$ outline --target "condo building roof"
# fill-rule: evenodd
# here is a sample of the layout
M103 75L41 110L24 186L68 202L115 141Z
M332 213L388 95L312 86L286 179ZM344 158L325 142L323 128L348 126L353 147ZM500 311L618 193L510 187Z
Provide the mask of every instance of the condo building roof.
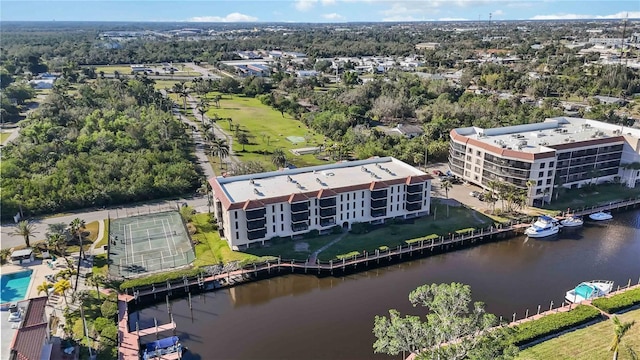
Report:
M624 141L623 135L635 138L640 138L640 129L638 129L581 118L561 117L547 118L544 122L538 123L487 129L476 127L457 128L451 131L451 136L455 141L469 142L491 150L505 152L505 156L514 155L513 152L518 152L520 156L514 157L527 157L531 159L542 157L547 153L551 154L557 150L601 143Z
M227 209L232 208L242 208L246 209L263 206L267 203L282 202L295 202L314 197L319 198L334 196L339 193L364 189L375 190L389 185L405 183L410 184L421 182L431 179L429 175L401 161L390 157L363 160L338 162L333 164L284 170L230 177L218 177L210 179L213 191Z

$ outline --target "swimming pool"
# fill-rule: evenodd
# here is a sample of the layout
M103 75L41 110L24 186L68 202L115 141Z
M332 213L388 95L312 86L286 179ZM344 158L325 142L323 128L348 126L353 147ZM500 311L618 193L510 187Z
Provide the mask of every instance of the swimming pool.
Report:
M0 275L0 288L1 292L0 297L0 304L5 303L19 301L24 299L29 286L33 270L27 270L18 272L5 274Z

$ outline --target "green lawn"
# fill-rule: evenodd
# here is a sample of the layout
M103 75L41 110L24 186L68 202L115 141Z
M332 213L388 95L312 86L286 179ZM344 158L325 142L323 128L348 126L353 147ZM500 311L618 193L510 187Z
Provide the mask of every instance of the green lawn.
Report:
M0 135L0 144L4 144L4 143L11 134L10 132L1 132Z
M127 75L131 74L131 67L128 65L110 65L108 66L97 66L95 71L98 76L101 71L102 71L106 74L114 74L115 71L117 71L122 75Z
M437 218L435 222L432 216L416 219L412 224L389 224L365 234L360 235L349 233L341 240L320 253L318 259L326 261L336 258L340 255L351 253L360 253L364 250L371 252L384 246L394 248L400 245L406 245L405 241L434 234L441 235L446 235L461 229L469 230L471 225L475 228L482 228L493 224L493 220L472 210L461 207L450 207L449 217L446 217L446 205L435 205ZM266 247L256 248L245 250L245 252L259 256L280 256L284 259L304 260L316 250L335 239L338 235L325 235L296 240L280 239ZM309 246L303 251L300 244L305 243Z
M242 152L242 145L237 142L237 136L235 131L229 131L230 125L228 121L219 121L219 125L226 131L234 136L233 149L241 161L259 161L275 168L271 163L270 153L279 147L286 151L287 160L298 167L323 164L327 162L318 159L312 154L300 156L296 156L287 150L298 148L317 146L323 143L323 137L307 127L301 122L286 114L282 117L279 112L261 103L258 99L233 95L223 95L219 109L212 103L207 115L212 118L216 115L220 118L232 118L231 126L235 128L236 124L240 124L240 131L244 131L249 137L250 143L244 147L246 151ZM307 141L298 144L294 144L287 140L286 136L293 136L306 137ZM211 98L216 94L210 93L207 97Z
M596 360L612 358L613 353L609 351L613 335L613 325L610 319L566 334L544 342L522 351L517 358L519 360L545 360L549 359L560 360L571 360L575 359L588 360ZM635 321L635 325L626 333L622 342L627 344L638 353L640 353L640 309L618 316L622 322ZM623 360L632 359L622 346L618 359Z
M564 190L557 200L552 201L551 204L545 205L545 209L556 210L566 210L567 208L576 209L598 205L605 205L609 203L640 196L640 188L631 189L617 184L602 184L592 188L570 189Z
M154 85L154 89L158 90L165 89L169 89L169 90L173 88L174 84L178 83L180 81L172 80L166 80L162 79L164 80L154 80L155 84Z
M364 250L371 252L383 246L394 248L400 245L406 245L405 241L434 234L441 235L447 235L461 229L482 228L492 225L494 221L479 212L461 207L449 207L449 217L446 216L446 205L438 204L433 206L436 211L436 220L431 216L424 217L416 220L411 224L398 224L388 225L365 234L348 234L342 240L328 248L319 255L319 259L326 260L334 259L339 255L356 251L360 252Z

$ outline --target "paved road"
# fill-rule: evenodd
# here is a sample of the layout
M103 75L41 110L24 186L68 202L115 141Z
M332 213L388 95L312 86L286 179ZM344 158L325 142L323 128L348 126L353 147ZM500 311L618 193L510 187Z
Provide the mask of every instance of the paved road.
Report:
M222 78L218 75L212 72L211 70L195 64L196 63L190 62L192 63L185 63L185 66L187 66L191 68L197 72L201 73L203 78L219 79Z

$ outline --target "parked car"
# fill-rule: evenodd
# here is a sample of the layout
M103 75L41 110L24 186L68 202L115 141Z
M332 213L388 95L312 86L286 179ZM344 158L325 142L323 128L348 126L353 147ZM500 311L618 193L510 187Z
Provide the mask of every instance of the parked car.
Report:
M433 174L438 176L442 176L444 175L442 171L438 170L433 170Z
M481 194L480 192L476 191L472 191L468 194L471 196L475 198L479 197Z

